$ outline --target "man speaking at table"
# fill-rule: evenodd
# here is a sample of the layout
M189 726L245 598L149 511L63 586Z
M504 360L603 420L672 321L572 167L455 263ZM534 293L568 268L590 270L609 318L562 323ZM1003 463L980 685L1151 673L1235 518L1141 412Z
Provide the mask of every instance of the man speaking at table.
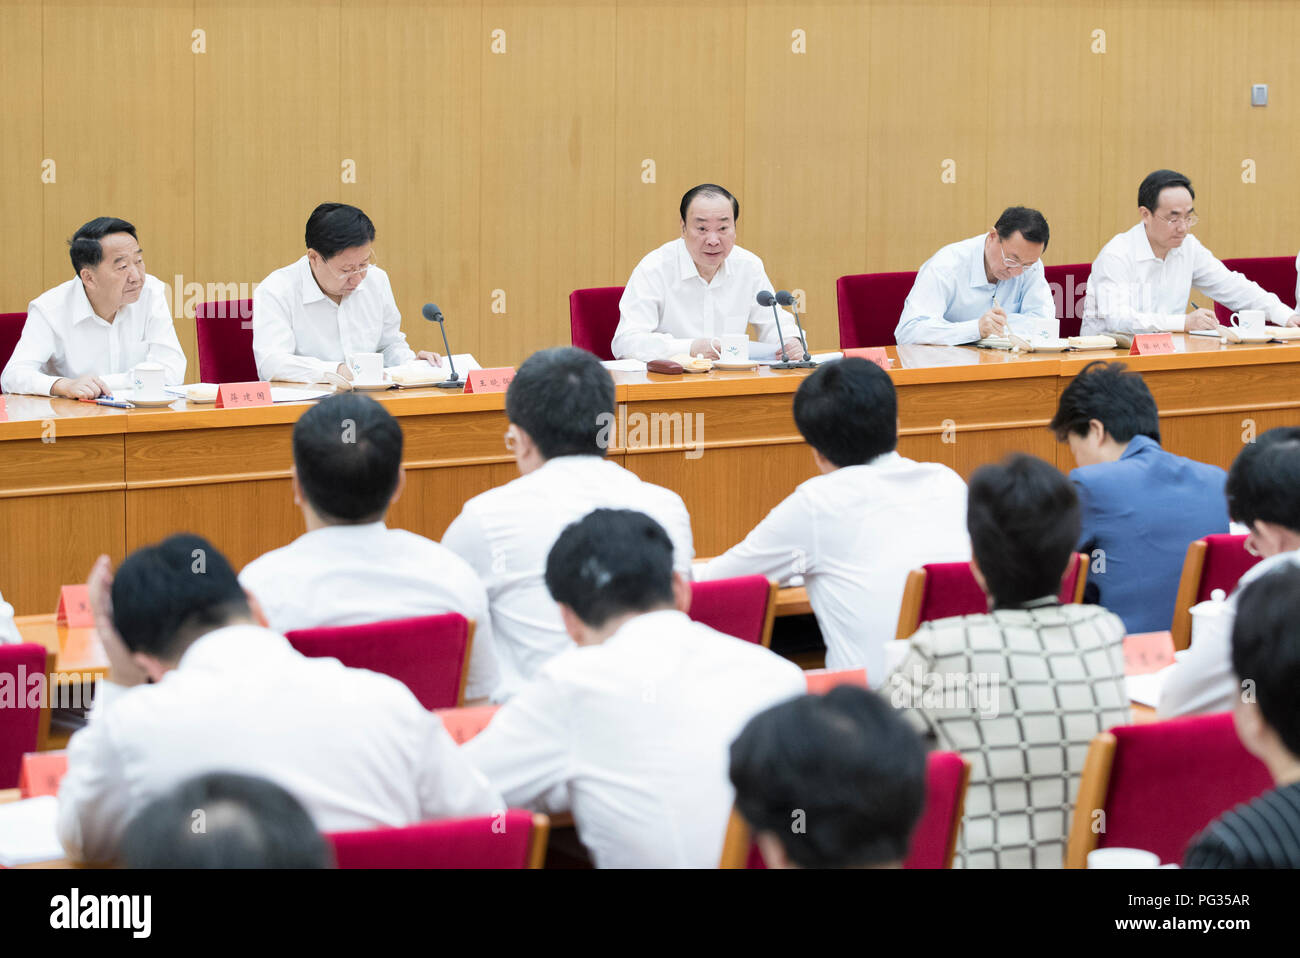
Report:
M30 303L22 335L0 379L2 391L89 400L129 385L132 368L145 361L161 364L167 385L178 385L184 381L186 361L174 328L163 282L145 272L144 256L134 225L116 217L99 217L80 227L68 243L74 278L42 294Z
M760 258L735 244L735 232L739 217L739 201L723 187L713 184L702 184L687 191L680 202L681 237L648 253L635 267L620 301L620 321L610 345L614 357L647 361L685 354L718 358L713 340L725 334L745 334L748 325L754 325L758 338L779 353L781 342L771 308L756 302L758 292L774 290ZM804 356L792 314L782 318L787 357L793 361Z
M328 202L315 208L305 227L307 254L294 263L271 273L253 292L253 349L259 377L264 381L319 382L330 372L352 380L346 357L355 353L382 353L385 367L400 365L418 358L440 366L440 357L431 351L412 352L400 327L401 319L387 274L375 265L372 247L377 231L368 216L355 206Z

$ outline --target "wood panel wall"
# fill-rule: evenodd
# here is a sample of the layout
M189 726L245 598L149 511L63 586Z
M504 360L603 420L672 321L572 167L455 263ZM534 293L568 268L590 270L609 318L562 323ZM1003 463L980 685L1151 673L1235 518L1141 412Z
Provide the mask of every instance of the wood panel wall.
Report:
M1089 261L1110 236L1135 222L1136 184L1156 166L1182 169L1198 187L1199 235L1219 256L1292 255L1300 244L1300 195L1294 188L1300 7L1294 0L819 0L274 0L0 0L0 203L9 231L7 268L0 273L0 310L21 310L35 294L70 277L65 241L79 224L99 214L121 215L139 226L150 272L182 291L177 327L196 375L190 282L235 292L301 255L303 224L316 202L340 199L366 208L378 226L377 256L392 278L409 337L418 347L439 345L418 309L431 299L447 314L454 347L489 363L517 363L536 348L568 342L567 294L574 287L621 284L644 252L678 235L677 204L683 190L706 179L727 184L741 199L740 242L763 257L777 286L803 289L814 348L837 345L834 280L844 273L914 268L941 245L985 230L1006 204L1041 207L1053 228L1047 262ZM1270 83L1270 106L1249 107L1250 83ZM943 162L955 164L955 183L942 183ZM342 182L344 161L355 163L355 182ZM54 161L55 182L41 182L46 160ZM1242 182L1247 160L1254 160L1255 183Z

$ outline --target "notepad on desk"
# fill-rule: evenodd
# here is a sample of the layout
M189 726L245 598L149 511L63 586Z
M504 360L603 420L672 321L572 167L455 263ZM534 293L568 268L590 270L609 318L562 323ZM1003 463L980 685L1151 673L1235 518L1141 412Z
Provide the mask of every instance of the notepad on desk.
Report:
M57 798L53 796L43 796L0 805L0 866L8 867L59 860L65 855L57 834Z

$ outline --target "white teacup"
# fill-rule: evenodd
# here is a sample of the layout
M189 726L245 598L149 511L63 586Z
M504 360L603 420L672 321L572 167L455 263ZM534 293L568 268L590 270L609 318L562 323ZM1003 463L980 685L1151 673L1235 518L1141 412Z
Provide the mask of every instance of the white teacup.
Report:
M1265 326L1266 314L1264 310L1244 310L1230 314L1230 322L1233 327L1244 332L1262 332Z
M747 334L727 334L713 339L711 343L718 352L720 361L727 363L740 363L749 361L749 340Z
M383 353L356 353L348 356L348 364L353 374L354 381L365 384L376 384L383 381Z
M135 397L145 400L153 400L166 398L165 389L166 385L164 368L161 364L152 362L144 362L136 365L132 371L133 392Z
M1145 850L1120 847L1111 847L1092 850L1087 856L1087 869L1119 869L1156 868L1160 867L1159 855Z

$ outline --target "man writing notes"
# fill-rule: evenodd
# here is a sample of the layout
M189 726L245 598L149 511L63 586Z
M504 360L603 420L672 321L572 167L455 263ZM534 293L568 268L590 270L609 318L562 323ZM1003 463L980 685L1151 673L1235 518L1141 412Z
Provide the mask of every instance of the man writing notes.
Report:
M1269 320L1278 325L1300 325L1300 318L1275 295L1226 267L1189 232L1198 223L1190 179L1172 170L1156 170L1144 179L1138 190L1140 223L1112 238L1099 253L1093 265L1084 304L1082 334L1091 335L1113 331L1126 333L1177 332L1218 329L1214 309L1201 305L1187 313L1192 286L1231 309L1264 309Z
M355 353L382 353L385 367L400 365L418 358L440 366L440 357L431 351L412 352L400 327L401 319L387 274L375 265L372 247L377 231L368 216L355 206L328 202L315 208L305 227L307 254L294 263L271 273L253 292L253 349L259 377L265 381L318 382L331 372L351 380L347 357Z
M146 273L143 252L133 225L115 217L99 217L80 227L69 242L74 278L48 291L30 303L22 335L0 379L3 392L92 399L129 385L132 368L145 361L162 365L168 386L182 383L187 363L174 329L164 283Z
M771 308L757 305L757 293L774 289L760 258L734 243L740 208L737 199L720 185L703 184L688 190L680 202L681 237L647 254L634 269L620 301L620 321L610 345L614 357L648 361L683 354L718 358L712 339L727 334L745 334L748 325L753 325L760 341L770 344L779 355L781 342ZM789 314L782 319L787 358L799 360L804 354L793 317Z
M1049 241L1049 225L1040 212L1022 206L1005 209L991 231L944 247L922 265L906 300L894 335L898 344L969 344L984 338L1006 336L1009 330L1027 339L1044 330L1057 335L1055 304L1040 261Z

